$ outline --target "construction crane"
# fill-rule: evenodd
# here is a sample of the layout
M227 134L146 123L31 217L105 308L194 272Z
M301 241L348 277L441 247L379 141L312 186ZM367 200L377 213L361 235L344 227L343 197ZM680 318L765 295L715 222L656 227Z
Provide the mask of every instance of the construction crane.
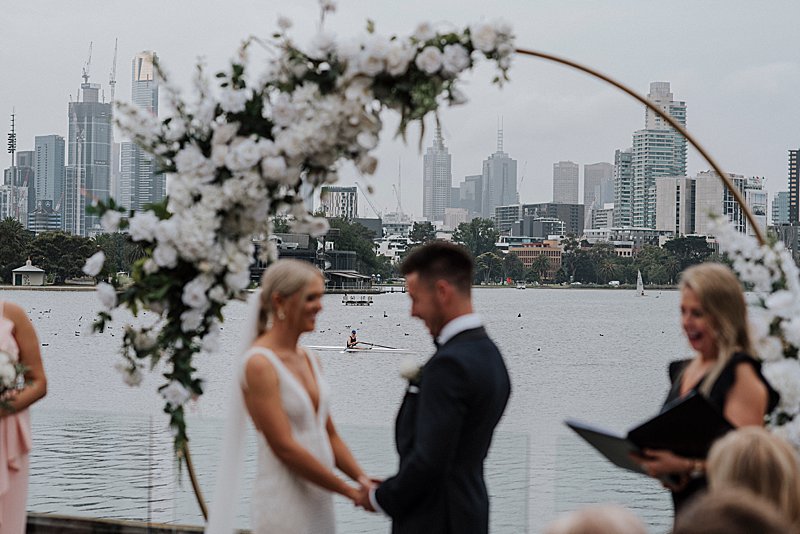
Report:
M356 185L361 192L363 196L366 201L378 218L382 218L382 213L376 208L369 198L368 194L364 190L360 184L360 183L356 182Z
M85 63L82 69L82 77L84 80L84 84L88 84L90 73L90 67L92 55L92 46L93 44L90 40L90 43L87 61Z
M113 59L112 68L110 72L109 84L110 88L110 100L113 105L115 96L116 76L117 59L118 43L118 39L115 38L115 46Z

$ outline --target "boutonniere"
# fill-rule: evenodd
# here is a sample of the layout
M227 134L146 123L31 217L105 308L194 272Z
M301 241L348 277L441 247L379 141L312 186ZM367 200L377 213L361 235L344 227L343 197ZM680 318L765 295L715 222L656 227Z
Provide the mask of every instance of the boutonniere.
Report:
M421 378L423 368L412 358L407 358L400 363L400 376L409 381L409 389L414 388L414 393L418 392L418 388Z

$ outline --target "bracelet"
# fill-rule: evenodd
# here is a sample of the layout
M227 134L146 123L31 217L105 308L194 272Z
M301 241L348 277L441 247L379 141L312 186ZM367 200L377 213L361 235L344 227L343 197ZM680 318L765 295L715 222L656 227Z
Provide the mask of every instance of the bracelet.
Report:
M699 459L691 460L692 465L689 474L690 477L695 479L697 478L701 478L705 476L705 471L704 464L703 460Z

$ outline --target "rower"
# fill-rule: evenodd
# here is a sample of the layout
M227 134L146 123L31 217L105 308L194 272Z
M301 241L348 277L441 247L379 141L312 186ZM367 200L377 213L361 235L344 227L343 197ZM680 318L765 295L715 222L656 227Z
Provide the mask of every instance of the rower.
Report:
M349 338L347 342L347 349L354 348L357 343L358 343L357 339L356 330L352 330Z

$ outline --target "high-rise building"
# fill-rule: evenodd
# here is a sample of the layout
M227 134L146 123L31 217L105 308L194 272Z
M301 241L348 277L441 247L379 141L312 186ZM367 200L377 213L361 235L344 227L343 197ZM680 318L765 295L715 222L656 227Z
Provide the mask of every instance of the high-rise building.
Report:
M774 194L772 205L772 224L774 225L789 224L790 217L789 216L789 195L788 191L781 191Z
M33 232L37 235L43 232L59 231L62 227L61 218L61 214L54 209L55 205L53 200L47 199L42 200L37 200L35 209L28 214L28 230Z
M16 151L15 166L5 169L3 182L10 187L8 199L9 204L6 206L7 216L18 220L26 229L28 214L35 206L34 151Z
M734 225L737 231L744 233L747 229L744 215L730 190L725 185L715 171L704 171L697 174L696 178L695 199L695 233L703 235L713 235L713 218L721 216L731 221ZM728 174L731 181L736 188L744 195L746 181L744 176L735 174Z
M678 236L695 234L696 200L696 180L691 177L680 176L678 177L659 177L655 179L656 189L656 220L655 229L662 231L669 231Z
M451 162L451 157L443 141L441 128L437 125L433 146L428 147L423 159L423 216L429 221L443 221L445 209L451 205L450 198L452 185Z
M517 187L517 162L503 151L503 131L501 127L498 131L496 152L483 161L482 180L482 216L487 219L494 216L495 207L519 203Z
M352 220L358 217L358 203L357 186L322 186L320 196L322 209L326 217L347 219Z
M54 134L43 136L35 136L35 143L34 179L35 187L35 198L37 206L41 201L47 200L52 201L51 209L58 211L63 201L65 173L65 141L63 137Z
M613 227L631 227L633 220L633 187L632 148L623 150L619 149L615 151L614 176L614 204Z
M564 230L565 234L578 237L582 234L584 227L584 218L583 205L576 203L572 204L558 203L539 203L535 204L522 204L522 218L528 217L539 218L555 218L563 221L565 225Z
M553 164L553 203L578 204L579 200L579 165L571 161L560 161Z
M158 171L154 156L145 152L134 143L126 142L120 145L121 168L118 192L118 203L135 211L141 211L149 204L160 202L166 194L164 174ZM134 105L156 116L158 115L158 92L159 86L154 64L157 59L156 54L150 50L138 53L132 60L132 101Z
M86 206L97 200L107 201L110 195L112 104L99 101L100 85L89 83L87 75L81 85L81 100L69 104L68 156L65 183L62 224L65 231L82 236L91 236L103 232L98 216L86 214Z
M767 192L764 188L764 178L755 176L746 178L744 189L744 194L745 202L763 235L766 231L768 222L767 219L767 207L768 201ZM746 232L750 235L755 235L755 231L749 221L745 217L745 222Z
M584 221L588 224L591 220L590 212L594 209L604 209L605 204L614 202L614 165L606 162L584 165L584 190L583 194L584 214Z
M800 160L800 149L795 150L789 150L788 183L789 209L789 223L794 224L800 223Z
M470 218L478 217L482 215L482 203L483 175L465 176L464 181L459 184L459 203L461 207L467 210Z
M633 156L632 163L633 177L632 200L632 226L655 228L655 178L662 176L684 176L686 172L686 159L687 149L686 140L656 113L647 107L646 114L645 128L637 131L633 134ZM682 101L675 101L668 82L651 82L648 99L682 125L686 126L686 103Z

